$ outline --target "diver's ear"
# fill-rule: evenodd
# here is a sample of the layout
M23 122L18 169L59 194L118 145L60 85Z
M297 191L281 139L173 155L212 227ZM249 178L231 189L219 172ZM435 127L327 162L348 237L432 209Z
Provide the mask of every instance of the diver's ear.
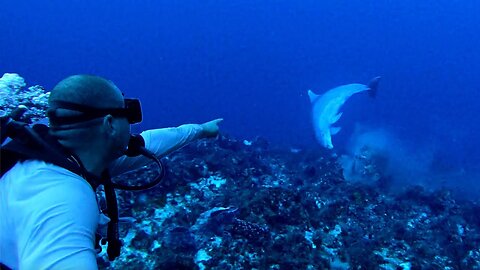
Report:
M109 115L104 116L103 121L103 128L105 132L109 135L114 135L115 131L115 128L113 124L114 120L112 115L109 114Z

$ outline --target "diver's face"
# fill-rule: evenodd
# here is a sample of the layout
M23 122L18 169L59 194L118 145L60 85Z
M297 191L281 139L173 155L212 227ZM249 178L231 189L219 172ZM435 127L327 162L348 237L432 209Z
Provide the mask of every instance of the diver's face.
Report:
M112 159L115 159L125 154L129 142L130 136L130 125L126 117L114 117L110 115L113 118L109 120L111 127L110 133L111 147L110 152L112 155ZM125 105L123 95L119 89L115 85L114 88L116 93L112 98L112 102L117 103L113 107L123 108Z
M123 155L124 155L128 145L130 137L130 124L129 124L127 119L125 118L116 118L113 123L116 127L116 133L113 139L114 139L114 146L113 144L114 149L112 149L115 154L114 153L114 158L117 158Z
M103 145L105 148L108 161L110 162L125 154L128 144L130 136L130 125L125 117L114 117L109 115L104 118L104 122L103 126L104 130L106 136Z

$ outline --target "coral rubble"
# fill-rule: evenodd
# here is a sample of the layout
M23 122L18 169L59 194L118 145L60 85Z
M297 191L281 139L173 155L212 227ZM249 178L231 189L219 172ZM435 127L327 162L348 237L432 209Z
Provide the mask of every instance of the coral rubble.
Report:
M448 190L427 191L419 186L406 187L402 192L390 194L384 186L345 181L337 158L311 150L294 151L266 146L263 140L255 140L248 144L229 137L222 136L215 140L200 141L174 153L165 159L170 172L162 186L141 194L143 203L135 203L139 193L122 192L120 197L125 198L121 207L124 214L143 221L129 225L125 230L126 235L133 233L150 240L141 247L142 253L138 253L138 248L127 241L121 258L112 263L99 259L106 269L122 268L133 264L139 269L147 269L152 266L164 269L173 265L178 269L473 269L480 266L479 260L480 222L475 212L479 207L471 202L456 202ZM122 181L132 181L150 176L152 169L147 167L134 173L136 178L126 175Z

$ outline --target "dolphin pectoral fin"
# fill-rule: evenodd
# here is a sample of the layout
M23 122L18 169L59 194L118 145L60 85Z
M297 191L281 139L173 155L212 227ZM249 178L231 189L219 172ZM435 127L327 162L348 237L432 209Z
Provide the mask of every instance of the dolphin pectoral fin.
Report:
M368 86L369 88L369 94L371 97L375 97L378 89L378 85L381 78L381 76L376 76L378 77L373 78L370 82Z
M338 121L341 117L343 113L341 112L339 113L331 119L331 122L332 124Z
M308 94L309 98L312 103L320 96L314 93L312 92L314 91L308 90Z
M341 129L341 127L330 127L330 134L332 135L336 135Z

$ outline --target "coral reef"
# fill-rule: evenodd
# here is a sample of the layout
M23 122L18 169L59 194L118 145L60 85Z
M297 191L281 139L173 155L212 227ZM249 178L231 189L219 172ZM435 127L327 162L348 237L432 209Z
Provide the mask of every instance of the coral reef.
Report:
M112 262L108 261L104 248L98 257L99 269L480 269L480 207L477 202L456 200L448 189L429 191L420 186L405 186L401 192L388 193L388 184L377 179L377 172L381 171L382 161L374 156L368 148L362 149L355 162L359 173L374 180L367 183L360 181L345 181L339 159L317 149L287 149L271 146L265 139L257 138L252 141L244 141L221 135L217 139L197 141L163 159L169 171L160 186L144 192L118 191L121 220L120 230L124 243L121 256ZM1 111L7 112L20 104L39 109L30 119L41 118L48 94L40 87L24 89L25 83L19 76L10 74L0 79ZM125 174L113 180L130 183L145 181L155 176L155 167L147 166L136 171Z
M135 217L138 221L125 228L126 243L122 257L110 264L103 255L99 260L104 269L128 268L132 264L137 269L149 269L149 267L187 269L473 269L479 267L480 220L477 216L479 206L471 202L457 202L448 190L428 191L419 186L410 186L396 195L388 193L385 186L368 183L344 181L338 159L314 150L277 149L266 144L265 140L257 139L251 142L244 142L228 137L222 136L215 140L199 141L174 153L165 159L170 172L161 186L143 193L121 192L123 215ZM120 181L133 181L151 176L153 168L145 167L133 174L121 176ZM129 241L131 233L145 239L140 248Z
M38 85L32 86L25 88L26 84L23 78L15 73L5 73L0 79L0 115L8 114L9 113L20 105L24 105L28 107L28 111L23 116L23 120L29 123L36 122L45 117L46 110L48 103L49 92L45 91L45 89Z

